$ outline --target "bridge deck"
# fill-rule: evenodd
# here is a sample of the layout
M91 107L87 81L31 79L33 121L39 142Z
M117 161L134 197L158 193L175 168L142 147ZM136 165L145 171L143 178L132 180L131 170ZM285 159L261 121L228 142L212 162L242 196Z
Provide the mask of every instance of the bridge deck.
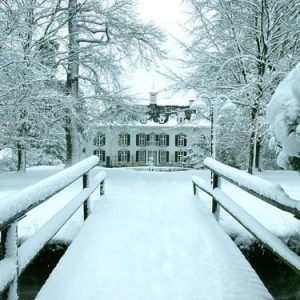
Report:
M191 172L171 173L143 173L132 171L110 171L105 197L98 203L79 234L59 263L38 295L37 299L82 300L86 299L113 300L158 300L235 299L268 299L272 298L248 263L230 239L223 231L198 198L191 196Z

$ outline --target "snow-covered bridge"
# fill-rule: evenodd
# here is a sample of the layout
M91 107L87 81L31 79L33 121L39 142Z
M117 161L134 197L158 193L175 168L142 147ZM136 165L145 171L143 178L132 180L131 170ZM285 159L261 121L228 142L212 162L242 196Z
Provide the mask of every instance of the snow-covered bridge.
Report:
M164 174L151 172L145 173L136 172L134 177L123 177L121 171L118 175L108 180L105 197L99 202L77 237L65 254L36 299L108 299L138 299L165 299L267 299L271 297L249 264L238 249L196 197L192 197L191 180L185 180L185 185L179 184L180 178L170 173L168 183Z
M185 172L167 173L120 170L110 170L106 182L106 194L98 200L83 227L39 293L37 299L138 299L268 299L272 298L254 271L235 245L225 233L201 198L192 195L192 184L190 171ZM13 251L8 246L7 254L0 263L0 273L8 275L0 278L0 288L12 280L30 261L35 252L56 232L55 226L64 224L67 215L72 215L72 211L85 201L92 190L103 181L104 176L101 172L92 180L83 179L85 189L68 204L67 210L63 209L57 222L51 220L32 238L19 247L19 271L15 269ZM46 193L52 193L60 189L63 185L74 181L80 176L75 173L84 174L96 163L91 158L85 162L71 171L66 170L61 173L69 172L65 177L58 174L48 179ZM25 198L26 206L31 206L40 197L45 198L45 193L35 193L37 187L28 189L30 197ZM24 210L24 205L19 205L13 200L20 200L20 194L12 197L14 209ZM1 220L9 215L9 211L2 211ZM193 180L201 186L201 180ZM88 205L84 206L87 215ZM14 292L9 299L14 299Z

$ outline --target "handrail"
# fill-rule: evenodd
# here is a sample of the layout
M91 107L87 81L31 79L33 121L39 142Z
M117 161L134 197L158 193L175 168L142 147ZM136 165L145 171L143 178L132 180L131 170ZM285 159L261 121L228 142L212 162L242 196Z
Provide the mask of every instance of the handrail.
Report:
M7 197L7 201L3 202L0 202L0 230L3 230L9 224L19 219L29 211L47 200L74 182L97 165L98 159L95 155L88 158L54 175L40 181L12 195Z
M249 193L274 206L280 209L293 214L298 218L300 218L300 201L295 200L288 196L284 190L280 185L255 176L234 168L221 163L211 158L206 158L203 163L215 174L221 177L242 189Z
M226 194L221 189L219 186L219 177L221 177L260 199L273 205L282 210L292 212L298 217L298 204L293 202L299 202L289 197L280 186L259 178L241 171L225 165L213 159L205 159L204 163L212 171L212 180L211 184L199 177L193 176L192 180L193 186L193 192L195 196L197 193L197 187L213 198L213 208L212 210L218 220L218 213L220 205L225 210L245 228L251 233L287 265L293 269L300 275L300 257L286 246L287 245L267 229L246 211L235 202ZM259 190L255 190L255 186L262 184L270 189L275 187L275 191L263 189ZM274 196L278 190L281 191L281 197L288 199L287 203L282 201L284 200L278 197ZM276 205L279 198L280 205Z
M90 210L89 196L100 186L100 195L104 195L104 188L105 172L100 172L90 181L90 171L98 164L98 157L92 156L68 168L33 185L24 189L8 198L4 206L3 201L0 205L1 254L0 261L0 296L3 291L2 299L17 299L17 281L18 277L26 267L49 241L82 205L85 219L89 216ZM25 216L27 212L61 191L80 178L81 176L83 180L83 190L77 195L33 235L26 240L20 247L18 247L17 224L19 219Z

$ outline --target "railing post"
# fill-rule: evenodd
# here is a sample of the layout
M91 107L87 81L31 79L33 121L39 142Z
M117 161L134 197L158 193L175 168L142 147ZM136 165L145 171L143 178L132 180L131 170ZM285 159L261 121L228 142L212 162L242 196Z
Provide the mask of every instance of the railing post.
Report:
M84 201L83 206L84 221L85 220L86 220L90 212L90 197L89 197ZM87 173L83 174L83 189L88 188L90 183L90 176L88 171Z
M0 299L3 300L17 300L18 298L18 239L17 226L17 222L13 222L15 223L10 224L8 228L2 230L1 235L1 259L8 258L14 262L16 270L15 274L16 274L14 279L10 284L7 289L3 292Z
M212 212L218 222L220 215L220 207L218 203L214 197L212 197ZM212 171L211 174L211 178L212 188L214 189L218 187L220 187L220 177Z
M193 181L193 195L197 195L197 187L195 183Z
M105 182L103 179L100 184L100 196L104 195L105 193L105 185L104 187Z

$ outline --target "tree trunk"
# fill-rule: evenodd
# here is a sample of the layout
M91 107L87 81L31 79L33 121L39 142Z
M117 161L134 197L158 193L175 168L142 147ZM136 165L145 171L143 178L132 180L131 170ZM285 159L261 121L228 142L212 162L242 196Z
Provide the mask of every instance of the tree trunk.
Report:
M26 149L23 149L21 150L22 154L22 158L21 162L22 160L21 166L21 170L22 172L26 172Z
M260 137L257 136L255 147L255 170L256 168L258 172L261 172L262 171L260 161L261 161L260 157L261 159L261 146L262 142Z
M26 172L26 150L22 148L20 144L18 142L17 147L17 151L16 149L17 155L17 170L18 172L23 171L21 172Z
M17 153L17 171L19 172L21 170L22 158L22 154L21 147L19 143L17 143L17 151L16 149Z
M252 129L250 135L249 152L249 157L247 171L249 174L253 174L254 155L255 145L255 134L253 130Z
M69 18L68 25L69 43L68 47L69 55L68 59L67 78L66 84L67 90L67 94L72 97L74 111L78 114L78 107L79 83L78 79L79 69L79 44L77 40L78 35L77 18L77 0L69 0L68 7L68 12ZM66 123L65 127L66 139L66 165L70 165L76 163L79 159L79 155L80 148L78 134L77 129L76 131L77 126L70 110L67 110Z
M66 145L66 160L65 164L66 166L70 166L72 163L72 139L71 126L71 122L69 116L67 116L66 119L66 125L64 129L65 129Z
M251 126L250 131L249 152L249 155L247 171L249 174L253 174L254 158L256 157L254 156L255 150L255 143L256 131L257 123L256 125L257 120L258 102L256 101L252 107L251 109L250 116L250 122Z
M79 134L76 129L75 125L71 123L73 122L71 120L67 115L66 120L65 132L66 140L66 166L68 166L72 165L76 163L80 160L80 152L81 148L80 145Z

